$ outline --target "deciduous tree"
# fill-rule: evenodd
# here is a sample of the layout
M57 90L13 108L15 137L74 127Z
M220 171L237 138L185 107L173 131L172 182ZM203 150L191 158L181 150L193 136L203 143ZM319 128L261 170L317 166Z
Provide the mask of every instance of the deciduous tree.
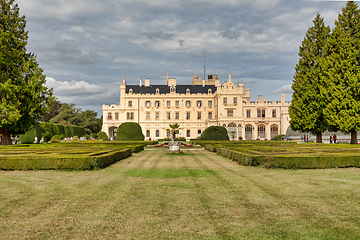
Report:
M26 51L28 33L25 29L26 25L25 16L20 16L18 4L14 4L14 0L0 0L0 120L0 129L2 136L2 145L7 145L11 144L10 134L16 134L24 132L37 120L48 111L49 107L54 100L52 93L52 89L45 88L45 76L42 70L37 63L35 55Z

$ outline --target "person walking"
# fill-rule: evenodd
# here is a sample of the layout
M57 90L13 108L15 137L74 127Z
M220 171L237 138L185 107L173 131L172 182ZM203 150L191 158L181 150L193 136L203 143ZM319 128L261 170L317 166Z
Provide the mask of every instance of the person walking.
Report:
M330 134L330 144L332 144L332 140L333 140L332 136Z
M334 144L336 144L337 136L334 134L333 136Z

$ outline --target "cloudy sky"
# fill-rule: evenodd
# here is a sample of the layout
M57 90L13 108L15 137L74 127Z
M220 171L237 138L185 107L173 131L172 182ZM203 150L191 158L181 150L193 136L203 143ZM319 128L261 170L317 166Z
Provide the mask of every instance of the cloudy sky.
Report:
M15 0L19 5L22 14L26 16L27 28L29 32L28 51L35 53L39 62L47 77L47 86L54 88L54 92L60 101L68 103L75 103L78 108L94 110L101 116L102 104L119 104L119 86L125 75L128 84L139 84L139 78L150 78L151 84L165 84L167 71L172 78L176 78L178 84L190 84L194 75L204 76L204 56L206 56L206 75L217 74L221 82L228 81L228 73L232 72L232 80L237 83L241 82L251 89L251 99L255 100L259 94L272 101L280 100L280 93L286 93L286 100L291 100L291 85L295 66L298 61L298 48L318 11L325 19L325 23L332 27L342 7L346 5L346 1L274 0L88 0Z

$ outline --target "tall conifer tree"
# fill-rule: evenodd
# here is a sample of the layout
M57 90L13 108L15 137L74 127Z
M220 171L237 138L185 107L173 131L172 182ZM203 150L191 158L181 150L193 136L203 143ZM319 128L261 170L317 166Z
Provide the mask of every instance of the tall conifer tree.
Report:
M299 54L300 58L298 64L296 65L294 78L292 88L294 91L292 98L292 103L289 109L289 113L291 118L290 123L292 129L298 131L305 132L309 132L316 134L318 143L322 142L322 132L328 129L324 119L324 109L326 105L326 100L323 95L320 94L321 84L323 84L321 80L322 71L321 66L319 63L325 55L324 48L331 31L329 27L325 26L323 18L318 13L313 22L313 26L309 28L303 41L299 49Z
M351 144L357 143L357 131L360 130L360 52L360 13L357 6L353 1L349 1L339 15L332 33L326 46L326 50L328 54L327 58L323 61L324 71L324 81L326 84L321 93L329 99L329 103L325 110L325 118L330 127L336 128L344 132L351 132Z
M14 4L14 0L0 0L0 132L2 135L2 145L7 145L11 144L10 134L18 134L25 131L48 110L49 106L53 102L52 89L47 89L44 85L46 81L42 70L36 61L34 54L26 52L28 33L25 29L26 23L25 16L19 16L19 8L17 4Z

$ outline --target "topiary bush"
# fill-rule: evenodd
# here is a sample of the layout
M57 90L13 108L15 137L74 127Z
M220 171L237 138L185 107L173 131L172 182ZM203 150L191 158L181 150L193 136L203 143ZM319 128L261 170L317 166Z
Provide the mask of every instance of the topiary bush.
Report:
M129 122L124 122L126 123L122 123L117 130L116 139L118 141L142 141L144 140L144 136L142 132L141 126L137 123Z
M107 134L104 132L98 132L100 133L96 134L97 139L99 140L108 141L109 140Z
M208 128L201 134L201 140L229 140L228 134L226 128L225 128L221 126L212 126Z

